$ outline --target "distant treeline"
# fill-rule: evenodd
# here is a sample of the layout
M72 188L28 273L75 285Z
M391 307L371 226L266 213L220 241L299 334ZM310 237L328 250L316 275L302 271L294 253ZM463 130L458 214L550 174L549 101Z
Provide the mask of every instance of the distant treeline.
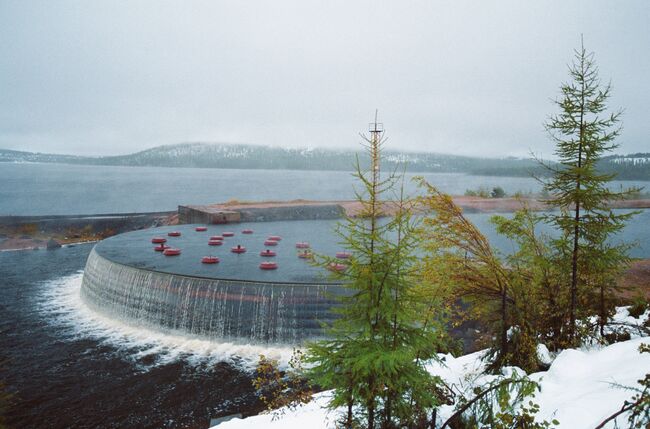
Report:
M0 162L42 162L95 165L209 168L260 169L322 170L351 171L357 156L364 167L370 163L366 153L346 150L310 149L290 149L262 146L194 143L181 144L161 146L135 153L121 156L91 157L24 152L0 149ZM546 176L550 172L531 159L509 157L503 158L483 158L430 153L415 153L391 151L386 150L382 162L382 169L387 170L399 168L405 164L409 172L438 172L461 173L492 176ZM650 153L606 157L601 163L602 172L616 173L619 180L650 180Z
M600 172L606 174L615 174L617 180L650 180L650 153L644 154L637 154L622 156L611 156L603 158L598 165ZM471 173L476 175L495 176L524 177L549 177L553 172L549 169L537 164L538 165L521 165L490 167L472 169Z

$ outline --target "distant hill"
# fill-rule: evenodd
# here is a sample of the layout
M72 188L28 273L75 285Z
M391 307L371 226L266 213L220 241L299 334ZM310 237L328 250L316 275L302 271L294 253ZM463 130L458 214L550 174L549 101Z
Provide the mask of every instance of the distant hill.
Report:
M617 155L605 157L600 167L602 172L617 174L617 178L621 180L650 180L650 153L635 153L637 154L623 155Z
M32 162L55 163L83 163L84 160L91 160L94 158L89 158L70 155L47 154L18 151L4 149L0 149L0 162Z
M362 165L368 165L369 161L366 153L347 150L325 149L289 149L264 146L194 143L178 144L161 146L128 155L99 157L88 157L24 152L0 149L0 162L43 162L96 165L145 166L211 168L323 170L352 170L357 155ZM532 174L543 175L545 171L532 159L508 157L504 158L483 158L420 152L402 152L387 150L383 153L382 168L386 170L397 168L405 163L409 172L455 172L484 175L509 176L528 176ZM602 171L618 173L618 178L650 180L650 154L634 154L625 156L615 155L603 159Z
M600 173L615 174L617 180L650 180L650 153L638 153L626 155L611 155L602 158L599 164ZM493 167L476 168L472 170L473 174L492 176L529 176L532 174L539 177L547 176L550 172L546 169L536 164L526 166L508 165Z

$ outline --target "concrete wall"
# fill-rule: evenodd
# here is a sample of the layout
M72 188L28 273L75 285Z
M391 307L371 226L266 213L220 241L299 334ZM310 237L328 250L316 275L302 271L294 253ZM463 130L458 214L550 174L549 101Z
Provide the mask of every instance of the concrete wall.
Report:
M179 223L184 224L192 224L196 223L207 224L221 224L237 222L241 221L239 212L233 211L220 211L212 210L208 207L196 206L178 206Z
M254 208L238 209L241 216L241 222L247 222L279 221L286 220L309 220L332 219L338 219L342 217L344 212L343 208L335 203L330 205L312 205L286 206L263 208Z

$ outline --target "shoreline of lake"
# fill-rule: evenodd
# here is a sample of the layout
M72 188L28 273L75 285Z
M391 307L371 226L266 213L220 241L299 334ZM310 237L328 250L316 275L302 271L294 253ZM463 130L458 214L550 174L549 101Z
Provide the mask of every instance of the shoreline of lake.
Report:
M157 226L178 224L178 212L168 212L124 213L94 215L0 216L0 251L37 249L46 247L48 240L53 239L62 244L76 244L103 239L120 233ZM209 210L221 210L225 212L255 210L262 215L266 209L269 213L279 208L293 209L285 220L300 220L305 208L329 208L333 205L339 206L342 212L349 216L355 216L361 211L361 205L355 200L324 201L299 199L289 201L241 201L235 200L202 206L189 206ZM511 213L524 207L537 211L543 211L550 208L539 199L533 198L488 198L469 196L452 196L455 203L467 213ZM650 209L650 199L614 201L611 206L616 209ZM383 208L385 215L391 215L396 209L396 204L392 202L384 202ZM416 205L413 210L422 213Z

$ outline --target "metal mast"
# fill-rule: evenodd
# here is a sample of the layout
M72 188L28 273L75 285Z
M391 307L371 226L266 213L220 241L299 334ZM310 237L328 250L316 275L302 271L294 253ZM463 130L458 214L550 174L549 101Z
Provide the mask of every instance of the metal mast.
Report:
M369 124L369 131L371 136L370 141L370 151L372 175L372 180L373 190L376 192L380 177L380 148L383 131L384 131L383 124L377 122L378 111L376 109L374 122Z

